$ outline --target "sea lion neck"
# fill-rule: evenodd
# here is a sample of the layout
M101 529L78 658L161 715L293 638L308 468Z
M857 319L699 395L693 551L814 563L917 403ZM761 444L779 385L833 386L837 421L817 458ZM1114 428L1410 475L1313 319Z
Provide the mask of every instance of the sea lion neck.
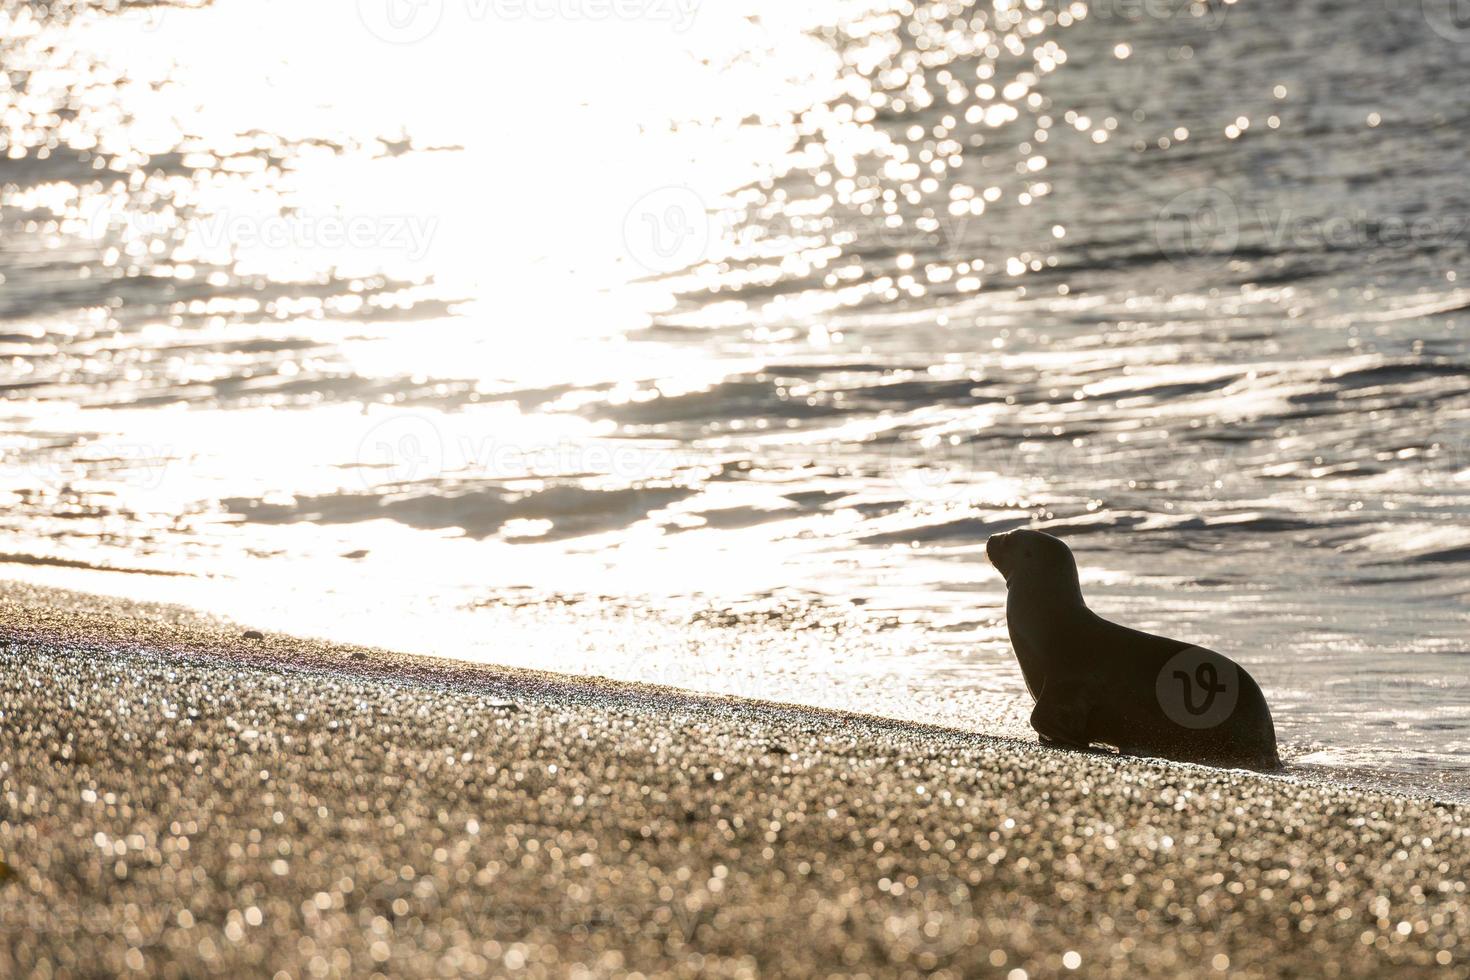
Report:
M1013 596L1023 592L1039 595L1044 594L1048 605L1066 608L1087 609L1080 586L1080 582L1075 572L1069 569L1070 574L1040 574L1018 570L1006 579L1007 591Z

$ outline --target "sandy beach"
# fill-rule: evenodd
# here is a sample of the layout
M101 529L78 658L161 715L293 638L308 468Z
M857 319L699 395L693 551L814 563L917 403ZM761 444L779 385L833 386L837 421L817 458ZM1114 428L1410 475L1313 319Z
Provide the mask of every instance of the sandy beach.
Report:
M1385 975L1438 966L1463 974L1470 927L1470 824L1458 806L1240 773L1060 751L950 730L655 688L438 661L273 635L259 639L185 611L7 584L0 623L0 975L47 976L246 974L259 976L932 975Z

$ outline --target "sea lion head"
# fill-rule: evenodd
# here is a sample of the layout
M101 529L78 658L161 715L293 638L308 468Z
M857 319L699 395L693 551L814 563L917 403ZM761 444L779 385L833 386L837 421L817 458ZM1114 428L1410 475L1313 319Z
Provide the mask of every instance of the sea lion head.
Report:
M1008 588L1023 582L1029 585L1039 585L1063 594L1075 593L1080 599L1080 587L1076 563L1071 551L1062 540L1047 533L1028 529L1018 529L989 537L986 547L987 558L1005 578Z

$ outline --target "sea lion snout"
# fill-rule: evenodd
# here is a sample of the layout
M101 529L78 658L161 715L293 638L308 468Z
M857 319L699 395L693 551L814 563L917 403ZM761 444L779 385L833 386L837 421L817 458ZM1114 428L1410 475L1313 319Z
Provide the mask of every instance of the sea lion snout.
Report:
M1013 530L991 535L986 544L986 556L991 565L999 571L1008 581L1018 559L1019 530Z
M986 546L986 557L992 565L999 569L1001 556L1006 542L1012 532L1003 532L989 537Z

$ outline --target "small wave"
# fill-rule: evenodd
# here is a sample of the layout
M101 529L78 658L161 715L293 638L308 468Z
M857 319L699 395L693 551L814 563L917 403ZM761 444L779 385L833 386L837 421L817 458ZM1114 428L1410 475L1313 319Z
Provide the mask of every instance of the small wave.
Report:
M279 524L306 522L328 525L387 519L415 528L432 530L459 528L470 538L486 538L499 532L513 521L540 521L549 524L542 533L513 539L554 540L625 528L696 492L689 488L665 484L600 490L577 485L559 485L537 490L520 491L503 487L484 487L391 494L345 493L299 497L284 505L253 498L230 498L220 501L226 510L254 523Z
M82 560L23 553L0 553L0 563L30 565L112 572L135 575L173 577L187 577L188 573L172 570L122 566L90 562Z
M901 529L876 533L859 538L859 543L871 545L881 545L915 543L930 543L958 540L982 544L989 536L1027 525L1031 520L1029 515L997 518L965 518L934 524L912 526Z

